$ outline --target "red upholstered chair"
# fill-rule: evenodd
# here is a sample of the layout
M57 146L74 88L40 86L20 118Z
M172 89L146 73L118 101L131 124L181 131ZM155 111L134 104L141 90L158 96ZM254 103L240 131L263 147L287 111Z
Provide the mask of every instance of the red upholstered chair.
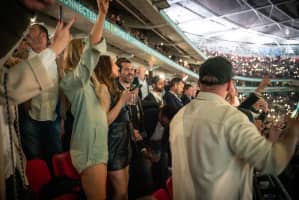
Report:
M45 161L43 160L28 160L27 163L26 170L26 174L30 185L35 192L36 194L36 199L40 199L39 195L40 195L41 188L46 184L50 182L52 179L49 169ZM67 194L63 194L60 196L55 198L54 200L77 200L78 198L79 197L75 194L71 193ZM68 170L67 174L68 174L72 175Z
M166 182L166 187L169 194L171 200L173 199L173 188L172 177L169 177Z
M151 196L155 198L157 200L170 200L170 198L167 191L165 189L161 188L162 189L159 189L152 194Z
M43 185L47 184L51 179L51 175L48 167L45 161L43 160L35 159L37 160L29 160L27 161L26 172L27 177L30 185L35 192L37 196L35 197L38 199L39 192Z
M80 179L80 177L79 175L73 166L71 160L70 153L68 152L62 152L64 153L55 154L52 159L52 160L54 171L55 176L66 176L70 178L76 179Z

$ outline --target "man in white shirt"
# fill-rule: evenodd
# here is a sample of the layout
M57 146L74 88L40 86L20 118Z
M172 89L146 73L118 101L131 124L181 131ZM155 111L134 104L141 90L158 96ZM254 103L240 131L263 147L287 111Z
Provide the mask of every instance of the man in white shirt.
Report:
M13 179L13 175L17 170L20 176L24 175L21 169L25 164L25 158L21 159L22 150L19 151L20 147L20 142L16 136L15 127L12 127L12 141L10 141L10 133L9 128L7 106L5 97L8 97L10 111L14 111L15 106L37 95L42 91L52 87L53 84L48 74L48 70L45 64L48 60L55 60L56 56L60 54L69 42L71 38L69 30L74 22L74 18L65 28L62 23L58 24L54 37L53 43L46 49L33 58L24 61L6 70L3 65L12 54L12 53L22 39L21 36L25 31L29 23L34 10L41 10L54 2L54 0L43 1L37 0L29 1L4 1L2 4L0 15L6 24L3 24L0 34L3 39L1 43L0 58L0 144L0 199L15 199L14 187L9 188L5 188L5 181L7 183ZM10 112L11 120L14 121L14 112ZM11 142L14 152L11 153ZM14 15L11 13L18 13L18 15ZM15 160L12 160L12 153ZM16 183L20 183L18 178ZM25 182L21 182L23 184L28 184ZM10 17L8 21L6 17Z
M138 66L136 70L136 76L133 82L133 84L137 84L142 86L141 87L139 91L139 94L138 94L141 100L143 100L149 93L149 85L146 78L146 70L147 70L144 66L140 65L142 66Z
M60 152L62 148L60 136L60 119L56 112L59 100L58 95L59 91L58 84L58 68L55 60L49 59L45 64L48 70L49 75L53 83L54 86L44 91L39 95L32 98L29 103L28 110L25 110L21 118L21 136L23 148L27 159L43 158L50 161L53 154ZM32 24L29 30L27 37L31 50L29 53L29 59L35 56L42 51L45 50L50 43L47 29L41 24Z
M201 91L195 99L179 111L172 121L170 127L170 139L172 155L172 170L173 178L174 200L188 199L189 200L212 200L227 199L231 200L244 199L248 200L252 199L253 168L260 170L264 173L279 174L285 168L293 154L299 134L299 120L289 120L288 126L284 131L284 136L278 142L273 143L265 139L247 117L224 100L233 85L232 80L233 75L231 62L222 57L209 58L201 67L199 72L200 78L199 83Z

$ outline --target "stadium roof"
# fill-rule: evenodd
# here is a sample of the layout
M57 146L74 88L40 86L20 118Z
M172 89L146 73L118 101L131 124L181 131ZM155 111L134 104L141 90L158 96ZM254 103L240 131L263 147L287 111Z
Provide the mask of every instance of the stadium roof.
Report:
M191 40L196 41L199 45L204 42L215 43L228 43L235 44L264 45L278 47L293 47L299 45L299 2L295 0L208 0L167 0L171 7L164 10L167 14L183 31Z

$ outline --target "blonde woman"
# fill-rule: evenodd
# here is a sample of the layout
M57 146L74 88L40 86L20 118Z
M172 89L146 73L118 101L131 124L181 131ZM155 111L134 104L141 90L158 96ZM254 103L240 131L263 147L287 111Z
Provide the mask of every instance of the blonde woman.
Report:
M108 150L107 143L108 126L105 108L99 102L94 84L91 80L92 75L95 67L101 54L106 51L106 43L102 39L104 22L108 10L109 4L109 0L97 0L99 15L90 33L90 36L85 40L76 39L72 41L66 50L64 56L64 62L63 66L66 73L60 85L64 93L67 97L71 104L71 111L74 117L73 130L70 147L70 151L72 162L74 166L81 176L81 180L84 191L88 200L98 200L106 198L106 186Z

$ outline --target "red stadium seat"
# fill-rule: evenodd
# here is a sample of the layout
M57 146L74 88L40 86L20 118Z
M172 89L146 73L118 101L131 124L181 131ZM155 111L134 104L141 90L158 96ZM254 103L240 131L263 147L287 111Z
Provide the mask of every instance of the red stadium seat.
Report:
M62 153L61 153L54 155L52 160L53 164L54 172L55 176L66 176L70 178L76 179L80 179L80 177L79 175L73 166L71 160L70 153L68 152L64 152Z
M152 198L153 197L157 200L170 200L170 198L167 191L166 190L161 188L162 189L159 189L152 194Z
M27 177L30 185L37 195L37 199L38 199L38 195L42 186L48 183L51 179L51 175L48 167L45 161L43 160L35 159L37 160L29 160L27 161L26 172Z
M170 199L173 199L173 190L172 179L173 178L169 177L166 182L166 187L170 197Z

